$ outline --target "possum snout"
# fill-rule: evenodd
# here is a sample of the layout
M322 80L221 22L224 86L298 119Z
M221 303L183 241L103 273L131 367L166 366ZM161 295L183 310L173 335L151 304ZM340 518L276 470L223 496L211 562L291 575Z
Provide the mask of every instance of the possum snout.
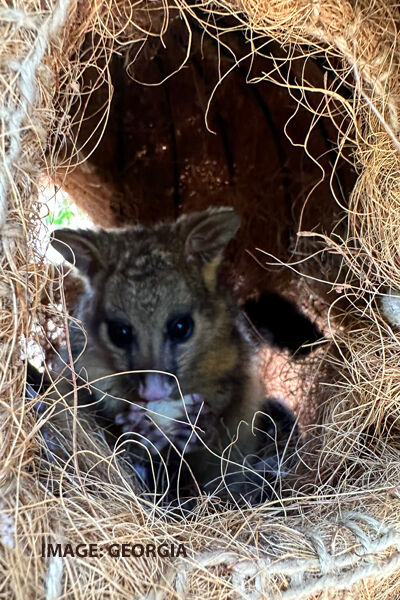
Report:
M164 399L169 397L176 388L176 383L173 377L165 374L157 373L146 373L139 376L139 381L140 379L138 390L139 395L142 399L150 402Z

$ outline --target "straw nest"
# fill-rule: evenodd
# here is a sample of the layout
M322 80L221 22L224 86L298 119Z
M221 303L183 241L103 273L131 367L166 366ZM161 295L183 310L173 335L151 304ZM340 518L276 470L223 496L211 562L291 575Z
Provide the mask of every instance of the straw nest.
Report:
M244 0L237 2L190 3L132 2L26 0L0 6L1 48L1 154L0 177L1 278L1 398L0 597L5 598L239 598L297 599L302 598L399 598L400 590L399 470L400 466L399 333L382 318L378 298L390 288L400 289L399 233L400 229L400 171L398 5L386 0L308 2ZM331 198L339 204L344 233L318 236L319 252L336 256L341 261L331 279L332 344L322 360L331 362L336 376L319 389L324 404L302 450L298 480L262 506L237 509L215 508L204 497L185 519L139 493L127 466L108 448L99 433L71 418L63 431L53 431L33 410L33 401L24 400L25 369L23 359L34 337L42 341L40 325L49 319L65 327L67 315L54 300L59 282L41 258L36 242L39 225L37 197L41 174L55 177L82 158L74 144L79 126L76 116L96 86L108 81L108 65L113 52L124 53L131 64L139 47L145 53L148 38L165 35L170 19L178 16L187 28L189 43L191 23L196 22L223 45L228 29L243 32L249 53L266 52L262 42L271 38L283 46L289 62L300 56L320 60L326 70L325 86L317 90L305 79L294 86L280 77L279 64L264 74L311 110L307 95L317 94L321 98L314 116L327 115L337 125L337 156L345 155L357 171L357 181L349 199ZM56 543L155 543L185 543L188 558L148 557L41 557L42 540ZM91 64L97 75L90 90L80 85L80 73ZM97 135L102 132L108 108L99 113ZM333 310L339 298L341 311Z

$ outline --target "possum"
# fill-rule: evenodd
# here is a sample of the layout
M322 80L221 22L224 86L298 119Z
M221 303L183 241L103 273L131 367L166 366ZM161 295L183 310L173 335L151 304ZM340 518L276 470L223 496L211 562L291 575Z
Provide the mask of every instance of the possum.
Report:
M225 248L239 228L240 218L231 207L219 207L183 215L175 221L164 222L148 227L138 225L112 230L79 230L61 229L53 232L52 245L70 263L74 265L85 285L74 315L83 325L70 324L69 334L75 374L80 385L79 404L95 410L100 419L119 427L124 434L137 433L155 453L170 445L183 452L200 486L208 486L229 465L254 452L259 441L251 426L255 411L269 412L277 414L275 401L268 401L258 375L255 349L247 332L242 313L230 290L221 281L220 270ZM220 455L235 438L235 443L221 463ZM289 428L284 418L286 440L293 423L291 419ZM272 437L276 438L277 425L273 423Z

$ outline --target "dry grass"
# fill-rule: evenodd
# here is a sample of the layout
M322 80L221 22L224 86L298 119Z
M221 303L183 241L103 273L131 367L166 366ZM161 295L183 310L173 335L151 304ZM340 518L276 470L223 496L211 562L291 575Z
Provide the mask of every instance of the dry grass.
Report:
M73 2L25 2L12 8L4 1L0 7L1 48L0 109L1 130L0 210L2 254L0 267L1 395L1 455L0 572L0 598L216 598L354 598L392 599L399 597L400 539L399 529L400 393L399 336L378 313L377 298L389 287L400 290L399 235L400 228L399 109L400 90L397 4L385 1L276 2L246 1L235 4L223 1L191 5L179 0L175 4L90 1L77 5ZM109 450L99 434L73 419L76 405L55 434L60 446L54 450L50 426L32 412L32 403L22 401L25 376L21 357L33 335L43 342L35 327L45 317L66 326L68 316L52 302L56 278L35 251L37 182L40 172L78 163L83 157L74 147L81 109L96 86L111 82L108 67L113 51L125 52L128 65L145 47L146 38L164 33L171 14L185 20L190 44L189 15L223 45L229 28L242 30L247 39L249 53L267 53L266 36L285 45L289 62L299 54L324 59L331 83L323 90L314 90L305 79L289 89L278 67L265 74L306 106L308 94L319 94L321 100L317 114L333 117L338 129L338 153L349 147L359 176L353 194L342 210L348 226L345 240L335 233L319 240L321 253L341 256L341 274L329 283L345 307L342 327L332 301L332 351L323 359L334 364L335 380L321 392L326 399L320 423L310 428L308 443L302 450L298 477L283 496L255 508L232 510L215 507L204 497L185 519L140 495L131 470ZM189 550L189 559L68 558L44 560L39 553L42 541L108 543L168 541L183 542ZM93 140L99 139L106 124L108 104L100 110ZM90 89L81 87L82 73L91 67L95 75ZM351 94L343 98L340 85L344 81Z

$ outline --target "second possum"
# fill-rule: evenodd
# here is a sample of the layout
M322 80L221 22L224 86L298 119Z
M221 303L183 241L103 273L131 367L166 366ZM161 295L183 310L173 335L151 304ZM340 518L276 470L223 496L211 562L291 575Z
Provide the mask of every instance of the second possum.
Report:
M54 232L52 243L68 262L73 263L85 281L85 291L80 298L75 316L83 323L85 335L78 326L70 326L71 347L77 375L92 383L91 394L80 394L79 401L83 403L96 401L96 411L103 417L122 426L124 431L139 431L152 439L156 448L168 440L182 449L184 445L189 463L200 483L204 484L222 469L211 453L226 447L241 421L251 423L254 413L262 408L265 398L252 358L255 352L244 331L241 314L229 291L219 283L219 269L225 247L238 230L240 219L232 208L221 208L184 215L176 221L165 222L151 227L135 226L119 230L103 231L61 229ZM242 454L254 451L255 438L249 426L241 426L238 445ZM187 422L188 413L191 423L195 422L203 432L181 440L182 421ZM154 422L145 430L144 408L149 410ZM175 379L167 373L175 374L185 401L185 405Z

